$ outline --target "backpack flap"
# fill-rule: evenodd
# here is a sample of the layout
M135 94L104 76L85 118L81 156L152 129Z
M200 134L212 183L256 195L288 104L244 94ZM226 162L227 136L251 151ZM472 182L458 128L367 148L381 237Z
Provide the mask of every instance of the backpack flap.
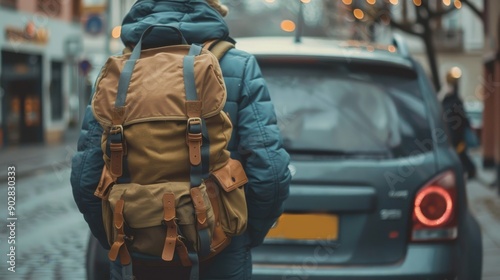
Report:
M224 214L219 215L220 223L224 232L230 237L243 233L247 225L248 213L245 195L245 190L243 187L248 181L247 177L241 164L239 161L233 159L229 159L228 163L223 167L213 172L211 178L215 181L217 186L224 191L208 191L218 196L219 200L218 204L219 208L219 212Z
M106 200L108 195L108 192L111 186L115 183L115 179L113 178L108 170L106 165L104 165L99 183L94 193L94 195L102 199Z
M129 247L132 252L139 252L154 256L165 256L164 244L172 239L168 228L174 226L173 234L174 240L181 235L188 248L195 248L195 251L199 247L197 225L193 211L197 210L193 206L191 193L194 189L189 187L189 182L165 182L148 185L143 185L132 183L114 185L109 195L110 206L113 210L120 201L124 202L123 212L126 222L127 232L132 240L129 243ZM206 205L204 216L211 237L215 223L214 215L204 183L200 187L196 188L202 205ZM174 225L168 226L170 221L174 221ZM172 257L172 250L167 256ZM171 201L170 206L165 203Z
M213 175L221 188L226 192L230 192L246 184L248 181L247 177L241 164L239 161L233 159L229 159L228 163L223 167L218 170L213 172L212 176Z
M154 121L187 120L187 110L185 104L186 98L184 84L184 76L181 70L184 57L188 53L190 46L186 45L177 45L143 51L133 71L124 106L124 119L123 126L141 122ZM218 63L217 58L207 50L203 50L201 54L195 57L195 64L194 69L195 73L206 73L201 75L196 75L195 83L199 99L202 103L201 118L208 118L217 115L222 109L227 98L225 86L219 67L215 67ZM130 55L122 55L109 58L97 82L95 94L92 101L93 114L103 127L110 127L114 116L115 104L118 94L118 82L123 68Z

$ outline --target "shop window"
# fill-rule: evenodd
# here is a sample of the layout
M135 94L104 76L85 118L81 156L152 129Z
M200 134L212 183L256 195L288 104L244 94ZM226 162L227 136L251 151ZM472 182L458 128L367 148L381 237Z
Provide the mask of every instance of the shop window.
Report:
M58 17L61 15L62 9L62 3L61 5L62 0L38 0L37 3L37 11L41 13L50 17Z
M51 77L52 75L50 86L51 113L52 120L61 120L63 117L63 62L51 62Z
M34 95L29 95L25 97L24 104L24 118L25 126L29 128L30 127L37 127L41 125L40 120L41 122L40 115L40 108L41 106L39 97Z
M9 8L16 9L17 5L17 0L0 0L0 6L1 6Z

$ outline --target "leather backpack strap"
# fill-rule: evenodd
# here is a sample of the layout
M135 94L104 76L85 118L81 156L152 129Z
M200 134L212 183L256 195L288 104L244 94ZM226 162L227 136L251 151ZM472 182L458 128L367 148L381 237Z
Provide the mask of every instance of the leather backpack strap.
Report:
M231 49L236 47L233 43L223 40L213 40L206 43L205 43L203 48L208 50L216 56L219 61L223 58L223 56Z

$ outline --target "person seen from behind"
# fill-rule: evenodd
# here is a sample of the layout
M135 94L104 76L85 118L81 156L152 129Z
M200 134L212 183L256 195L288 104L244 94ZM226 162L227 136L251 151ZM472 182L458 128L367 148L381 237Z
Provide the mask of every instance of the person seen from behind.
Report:
M201 267L199 279L251 279L252 270L251 249L262 244L267 233L283 211L283 203L288 196L291 177L288 167L289 156L282 146L282 141L276 121L275 111L266 85L255 57L237 48L237 43L235 48L229 50L220 61L222 71L227 91L227 100L224 109L228 114L233 125L233 132L228 148L233 159L237 159L243 164L248 180L245 189L248 212L248 223L246 231L241 235L233 237L229 246ZM189 44L202 44L213 39L233 41L229 35L228 27L223 17L228 13L228 8L215 0L138 0L123 19L121 38L126 47L133 48L146 28L156 24L176 24ZM100 178L104 163L101 147L101 138L103 129L94 117L89 104L86 110L77 152L73 159L71 178L74 198L92 233L106 249L110 249L102 222L101 200L93 195ZM162 267L138 266L134 265L134 276L138 279L186 279L189 269L173 267ZM156 28L151 35L154 39L147 42L147 47L160 46L167 42L177 42L176 34L156 32ZM111 265L112 279L117 279L121 265L114 261Z
M470 123L465 110L463 102L460 96L459 97L458 83L461 76L461 72L459 68L454 67L447 72L446 77L446 84L443 89L439 94L440 96L444 114L444 120L447 126L448 136L460 159L464 170L467 174L468 179L476 177L476 167L469 155L465 134L467 129L470 129Z

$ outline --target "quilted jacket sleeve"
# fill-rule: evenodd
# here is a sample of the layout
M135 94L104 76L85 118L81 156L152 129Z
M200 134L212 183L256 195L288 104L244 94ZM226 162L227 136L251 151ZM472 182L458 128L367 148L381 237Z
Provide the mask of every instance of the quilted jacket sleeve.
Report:
M289 156L282 146L282 142L273 105L265 82L262 76L261 71L254 57L250 56L246 63L242 86L242 99L239 105L238 120L238 131L239 145L238 149L249 180L246 191L249 216L248 232L251 239L251 246L257 246L261 244L265 236L273 224L283 212L283 203L288 196L291 177L288 167L289 163Z
M92 233L99 241L103 247L109 249L102 221L102 215L101 200L93 195L98 184L104 163L103 158L103 154L100 145L101 138L103 130L101 126L94 118L90 105L86 109L76 153L72 159L71 182L74 199L85 220L88 224Z

